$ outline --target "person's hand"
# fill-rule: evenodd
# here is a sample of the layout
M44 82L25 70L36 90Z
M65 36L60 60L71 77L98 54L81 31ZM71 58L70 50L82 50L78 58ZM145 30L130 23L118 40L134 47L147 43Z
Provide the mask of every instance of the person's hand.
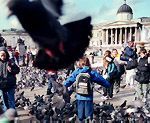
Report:
M11 67L9 66L8 65L7 69L10 73L11 71Z
M130 59L129 57L129 61L132 61L131 57Z

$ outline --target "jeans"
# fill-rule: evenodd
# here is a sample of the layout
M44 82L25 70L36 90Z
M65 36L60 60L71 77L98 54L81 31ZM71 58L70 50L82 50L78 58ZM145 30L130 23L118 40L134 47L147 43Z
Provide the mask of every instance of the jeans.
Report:
M7 109L11 108L15 109L15 89L13 88L14 89L10 89L6 91L3 91L3 97L5 105L6 105Z
M6 112L7 108L4 102L3 93L1 89L0 91L0 95L3 102L2 108L4 112L5 110Z
M113 89L114 85L115 84L111 83L111 86L108 88L103 87L103 92L104 92L103 96L109 96L111 99L113 96Z
M148 98L148 94L149 88L150 85L148 84L142 84L138 83L136 89L135 97L142 99L143 98Z
M118 79L116 79L114 85L115 92L119 92L120 88L120 84L121 80L120 78Z
M77 105L78 115L79 121L82 121L87 118L90 117L91 121L93 118L93 100L77 100Z

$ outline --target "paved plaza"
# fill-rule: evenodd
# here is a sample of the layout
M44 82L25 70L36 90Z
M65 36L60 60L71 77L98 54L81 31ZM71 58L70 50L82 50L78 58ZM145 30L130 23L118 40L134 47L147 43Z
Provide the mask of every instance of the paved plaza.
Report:
M135 91L134 88L127 87L123 89L121 88L119 93L113 95L115 96L110 100L106 100L106 103L110 103L109 102L115 106L120 106L126 99L127 101L127 105L137 105L141 106L145 104L141 102L139 104L139 101L134 101L134 95ZM26 89L20 90L20 92L25 91L25 97L30 98L31 101L35 100L34 99L34 94L45 95L46 93L46 89L47 89L46 87L42 88L39 87L35 88L31 93L30 89ZM22 109L18 109L19 119L20 123L29 123L29 120L33 122L33 121L36 122L35 118L33 117L35 116L29 116L28 111L26 111ZM98 92L96 91L94 91L94 101L95 103L99 103L103 101L101 98L102 96L102 89L98 90L99 86L98 84L97 87L95 87ZM72 97L72 100L74 100L74 94ZM149 100L150 102L150 98L149 96ZM121 84L124 85L124 83Z

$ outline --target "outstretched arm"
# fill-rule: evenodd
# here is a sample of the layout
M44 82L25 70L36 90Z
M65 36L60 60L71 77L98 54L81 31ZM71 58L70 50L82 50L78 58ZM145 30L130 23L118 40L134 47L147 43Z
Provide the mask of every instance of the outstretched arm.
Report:
M92 79L93 82L97 82L96 83L101 85L107 88L111 86L111 84L105 79L97 72L96 71L92 71L91 73Z
M78 69L74 71L68 79L64 82L64 86L69 87L75 82L78 71Z

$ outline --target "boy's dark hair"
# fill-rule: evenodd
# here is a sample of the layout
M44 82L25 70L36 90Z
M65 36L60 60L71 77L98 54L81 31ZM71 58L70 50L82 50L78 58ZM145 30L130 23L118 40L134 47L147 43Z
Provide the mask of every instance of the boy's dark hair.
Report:
M142 53L146 54L147 52L147 50L146 49L142 49L141 48L140 53Z
M107 55L108 57L111 56L111 51L110 50L106 50L104 54L105 58Z
M84 58L83 56L80 60L79 58L79 67L87 66L90 67L90 65L91 67L90 62L88 58L84 56Z

